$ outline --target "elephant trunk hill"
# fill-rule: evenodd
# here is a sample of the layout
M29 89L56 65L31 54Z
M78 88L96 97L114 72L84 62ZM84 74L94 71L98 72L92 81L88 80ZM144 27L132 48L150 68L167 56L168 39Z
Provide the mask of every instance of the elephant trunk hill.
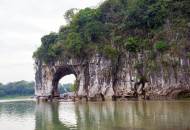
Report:
M39 97L59 97L58 86L59 80L63 77L70 74L74 74L76 78L76 96L80 98L84 97L88 100L98 100L138 98L149 99L160 99L186 97L190 97L190 8L190 1L188 0L127 0L107 0L95 8L86 8L81 10L75 9L68 10L64 15L68 25L61 26L59 32L49 34L41 38L42 44L36 51L33 56L35 60L36 78L35 94Z

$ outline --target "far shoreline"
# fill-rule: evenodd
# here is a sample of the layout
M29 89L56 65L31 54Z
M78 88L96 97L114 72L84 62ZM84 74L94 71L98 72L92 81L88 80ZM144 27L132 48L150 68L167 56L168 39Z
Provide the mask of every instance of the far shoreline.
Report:
M25 96L17 96L13 95L15 96L8 96L0 97L0 100L6 100L19 99L32 99L33 95Z

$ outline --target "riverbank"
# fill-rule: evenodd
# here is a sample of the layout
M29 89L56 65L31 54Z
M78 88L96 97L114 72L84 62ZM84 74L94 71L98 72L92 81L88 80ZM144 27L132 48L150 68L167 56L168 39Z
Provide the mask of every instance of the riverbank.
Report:
M102 100L101 98L97 99L98 98L94 99L90 99L86 97L74 97L76 96L68 97L63 97L59 96L61 97L56 97L52 98L48 97L37 97L35 98L39 101L48 102L105 102L109 101L114 102L118 102L122 101L120 102L136 101L190 101L190 97L184 97L186 96L181 97L171 98L162 98L146 99L142 98L138 97L140 98L128 97L122 97L114 99L112 98L113 99L109 98L111 99Z
M36 99L34 98L31 97L33 96L8 96L4 97L1 97L0 99L0 103L13 102L21 102L24 101L22 102L29 101L36 101Z
M27 96L8 96L0 97L0 100L6 100L19 99L29 99L33 96L31 95Z

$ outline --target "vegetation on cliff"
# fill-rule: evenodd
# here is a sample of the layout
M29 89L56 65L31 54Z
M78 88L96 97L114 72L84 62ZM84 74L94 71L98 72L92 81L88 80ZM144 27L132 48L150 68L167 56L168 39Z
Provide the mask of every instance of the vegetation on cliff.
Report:
M34 54L34 57L43 60L47 63L61 58L65 56L74 57L79 57L88 55L92 53L97 52L101 53L108 57L113 58L120 52L121 53L120 48L124 48L130 52L138 52L144 50L148 50L152 52L159 53L163 53L169 50L172 54L172 49L181 49L179 48L175 48L180 41L176 41L179 39L182 39L180 46L185 46L185 40L187 37L185 32L188 31L189 27L190 9L189 11L190 3L188 0L180 0L182 1L174 0L108 0L103 3L97 8L86 8L81 10L73 9L69 10L65 15L65 19L67 20L68 24L61 27L59 33L51 33L41 38L42 44ZM171 34L170 31L173 31L173 33L178 32L178 36L166 36ZM170 38L175 38L173 40Z

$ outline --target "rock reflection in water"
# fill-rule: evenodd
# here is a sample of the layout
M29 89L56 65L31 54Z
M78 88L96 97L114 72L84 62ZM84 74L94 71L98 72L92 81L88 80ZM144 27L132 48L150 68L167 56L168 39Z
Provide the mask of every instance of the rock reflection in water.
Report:
M41 102L36 104L36 126L35 130L68 130L70 129L66 127L59 119L59 111L58 113L59 107L59 103L58 103Z
M93 103L43 103L37 104L36 109L36 130L67 130L71 129L84 130L188 130L190 127L189 121L190 123L190 102L181 102L175 101L177 102L165 101L166 102L152 101L148 102L144 101L138 102L115 102Z

